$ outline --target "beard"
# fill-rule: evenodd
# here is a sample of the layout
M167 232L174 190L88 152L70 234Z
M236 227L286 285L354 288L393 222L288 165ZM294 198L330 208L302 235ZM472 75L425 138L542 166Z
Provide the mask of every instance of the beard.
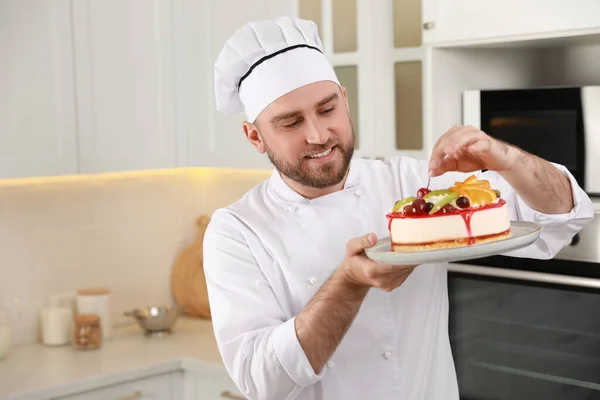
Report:
M339 157L328 163L316 166L312 168L308 166L308 158L302 156L297 160L286 160L273 153L265 141L266 152L271 162L281 174L298 183L307 187L322 189L336 185L342 181L345 177L349 168L350 163L354 153L355 137L355 133L354 128L351 123L352 137L350 142L345 144L331 140L322 145L311 146L306 153L309 154L316 154L325 151L334 146L339 151L342 156L341 163Z

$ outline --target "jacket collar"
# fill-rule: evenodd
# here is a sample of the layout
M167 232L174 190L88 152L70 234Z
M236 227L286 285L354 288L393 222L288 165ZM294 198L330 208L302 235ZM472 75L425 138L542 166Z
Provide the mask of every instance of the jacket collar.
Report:
M283 179L279 171L274 167L269 181L269 185L272 191L284 202L297 203L305 203L310 202L310 200L302 196L288 185ZM359 184L361 172L364 167L363 160L353 158L349 167L349 172L344 185L343 191L352 189Z

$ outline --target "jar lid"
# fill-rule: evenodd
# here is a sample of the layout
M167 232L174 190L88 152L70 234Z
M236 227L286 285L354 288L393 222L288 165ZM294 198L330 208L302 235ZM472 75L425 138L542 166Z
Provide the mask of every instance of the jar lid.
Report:
M110 290L107 288L88 288L86 289L82 289L77 291L77 295L88 295L92 296L109 294Z
M96 314L79 314L74 317L76 323L81 324L96 324L100 322L100 317Z

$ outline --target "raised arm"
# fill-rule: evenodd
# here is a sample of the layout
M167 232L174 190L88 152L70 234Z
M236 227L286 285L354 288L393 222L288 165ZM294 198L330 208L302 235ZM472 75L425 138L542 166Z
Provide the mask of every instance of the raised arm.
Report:
M513 213L512 218L516 220L525 220L538 222L542 227L541 239L531 246L507 255L537 258L550 258L555 256L594 215L593 206L590 199L565 167L542 159L513 146L490 137L480 130L470 126L454 126L439 139L434 147L429 164L430 175L436 177L452 171L468 173L483 170L489 170L483 173L477 172L480 178L489 180L494 187L501 190L502 197L506 199Z

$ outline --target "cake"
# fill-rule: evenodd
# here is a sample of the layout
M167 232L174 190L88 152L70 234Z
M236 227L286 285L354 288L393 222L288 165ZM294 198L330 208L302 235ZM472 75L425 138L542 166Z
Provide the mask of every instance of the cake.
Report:
M464 246L500 240L510 236L510 220L507 206L499 191L491 188L488 180L478 180L472 175L462 182L456 182L451 188L431 191L427 188L422 188L413 196L399 200L394 205L392 211L388 214L390 238L393 250L399 252L420 251Z

